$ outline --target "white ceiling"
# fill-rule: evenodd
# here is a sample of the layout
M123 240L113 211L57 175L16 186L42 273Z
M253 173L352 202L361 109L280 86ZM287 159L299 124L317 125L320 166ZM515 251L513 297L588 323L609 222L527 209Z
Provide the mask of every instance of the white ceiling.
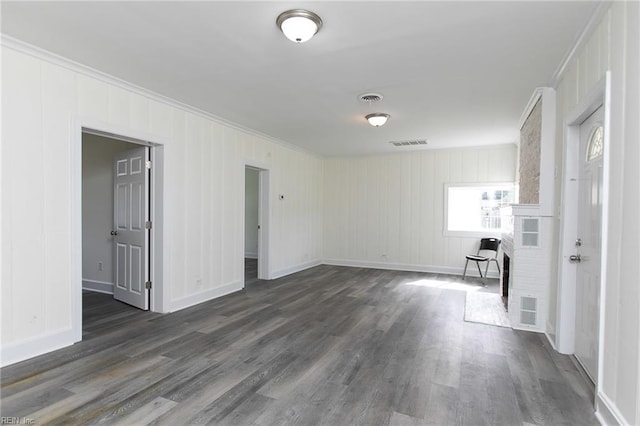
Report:
M408 149L391 147L390 140L428 139L428 148L439 148L510 143L516 142L518 120L535 87L548 85L556 69L595 10L597 2L538 1L456 2L413 1L231 2L2 2L2 29L4 33L233 122L322 155L335 156L397 152ZM279 13L292 8L305 8L318 13L325 23L320 32L307 43L295 44L286 39L274 23ZM372 111L392 114L388 124L380 128L369 127L363 116ZM372 91L385 95L382 102L372 105L360 103L356 95Z

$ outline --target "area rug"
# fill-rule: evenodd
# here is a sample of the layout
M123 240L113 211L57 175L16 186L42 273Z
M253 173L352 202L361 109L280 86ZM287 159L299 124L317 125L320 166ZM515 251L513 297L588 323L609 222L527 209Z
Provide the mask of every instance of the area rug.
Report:
M472 322L510 328L511 326L501 296L495 293L477 292L467 292L466 295L464 320L468 322Z

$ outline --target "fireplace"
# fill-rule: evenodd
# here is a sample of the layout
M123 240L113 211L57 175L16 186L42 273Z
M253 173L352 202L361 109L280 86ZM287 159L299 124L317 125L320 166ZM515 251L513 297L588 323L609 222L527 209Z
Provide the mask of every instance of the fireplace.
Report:
M502 229L502 248L504 255L504 260L501 290L503 296L508 298L508 315L513 328L542 332L551 328L548 323L548 313L551 297L553 239L558 225L555 218L556 148L556 107L555 90L551 88L536 88L520 120L519 156L518 183L520 204L513 204L501 209Z
M501 210L503 222L502 244L503 254L503 272L501 278L501 295L507 299L507 308L512 326L514 328L543 332L547 324L547 315L551 277L551 246L553 238L553 217L541 215L539 205L520 205L514 204Z

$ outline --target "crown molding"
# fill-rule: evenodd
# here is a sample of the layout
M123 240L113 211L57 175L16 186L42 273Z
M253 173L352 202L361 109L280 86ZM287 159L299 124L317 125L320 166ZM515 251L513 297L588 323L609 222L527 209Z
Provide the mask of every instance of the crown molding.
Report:
M215 115L203 110L150 90L90 67L5 34L0 33L0 46L2 46L64 68L73 72L84 75L152 100L170 106L253 136L258 137L281 146L319 158L325 158L322 155L274 137Z
M552 76L548 85L556 90L565 73L569 65L575 58L578 53L587 42L599 25L609 9L613 1L607 0L598 4L584 28L573 43L572 47L568 50L560 63L552 75Z

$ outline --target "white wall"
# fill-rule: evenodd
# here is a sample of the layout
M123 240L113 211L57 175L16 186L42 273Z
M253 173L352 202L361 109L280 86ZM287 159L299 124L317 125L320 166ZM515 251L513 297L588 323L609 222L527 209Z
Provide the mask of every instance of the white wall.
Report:
M114 209L113 198L114 171L113 158L116 153L135 148L140 146L122 141L102 137L90 134L83 134L82 140L82 275L84 288L108 292L113 292L114 277L113 272L113 241L110 232L113 228L113 213ZM102 261L102 271L98 266Z
M164 289L169 296L168 310L175 310L242 288L244 276L244 175L246 162L258 163L271 170L272 208L270 267L273 275L282 275L320 262L322 242L322 159L222 122L161 97L61 60L34 51L18 43L4 40L2 48L2 288L2 363L6 364L73 343L73 296L81 284L74 279L74 252L78 251L72 241L73 169L79 167L71 156L73 150L72 120L79 118L149 135L150 140L164 140L165 179L164 198ZM274 199L279 192L289 195L284 202Z
M453 273L461 274L464 266L464 256L476 250L479 237L447 237L443 236L444 188L445 183L515 182L516 145L502 145L490 147L424 151L417 153L351 158L329 159L325 161L324 189L325 205L324 230L324 258L328 263Z
M638 217L640 210L640 129L640 2L614 2L593 33L568 66L557 88L558 111L556 155L558 168L562 170L563 119L603 77L607 70L611 70L611 99L610 148L611 175L609 185L609 222L603 225L608 233L607 255L608 261L605 277L606 295L604 302L604 350L601 376L602 380L598 387L598 411L604 421L626 424L640 424L640 261L640 231ZM555 334L556 316L550 316L550 334ZM556 183L557 205L559 209L560 179ZM551 296L556 295L558 282L554 282ZM558 303L554 296L550 307L553 311Z
M258 258L258 230L259 182L259 173L256 169L247 168L245 174L245 258Z

